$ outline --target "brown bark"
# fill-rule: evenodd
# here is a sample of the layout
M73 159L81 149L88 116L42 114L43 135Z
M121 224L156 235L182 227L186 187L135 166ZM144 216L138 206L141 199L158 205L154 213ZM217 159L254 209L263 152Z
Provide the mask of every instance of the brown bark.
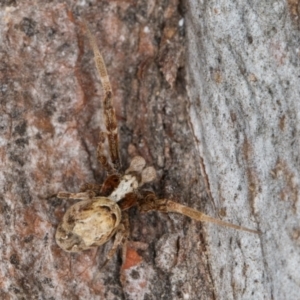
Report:
M273 8L270 14L267 6L248 8L248 4L218 7L208 1L200 4L190 1L184 5L175 0L163 1L119 1L61 2L55 0L50 3L2 1L0 26L1 140L0 222L2 230L1 236L0 299L276 299L291 298L299 293L299 277L296 266L299 249L298 176L297 96L300 92L297 83L298 54L294 35L297 31L289 19L289 6ZM169 198L230 222L263 231L262 237L213 225L204 225L179 215L158 213L140 214L134 208L130 212L131 235L124 263L118 253L105 268L100 269L109 246L77 254L66 253L55 244L54 236L56 228L70 202L58 199L53 195L62 190L77 192L84 182L101 183L105 176L96 159L96 149L103 120L101 107L102 91L88 42L81 29L80 20L86 20L95 36L106 63L112 86L119 127L122 163L125 170L134 155L139 154L158 171L158 180L151 186L160 197ZM260 29L256 29L252 14L256 15ZM281 284L278 267L284 279Z

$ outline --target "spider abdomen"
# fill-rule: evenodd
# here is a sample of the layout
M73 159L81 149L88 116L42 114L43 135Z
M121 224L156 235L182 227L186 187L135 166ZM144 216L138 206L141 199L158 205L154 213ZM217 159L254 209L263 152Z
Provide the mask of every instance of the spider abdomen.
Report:
M64 250L70 252L77 252L99 246L108 241L114 233L121 220L121 211L117 203L105 197L94 197L96 198L81 201L71 206L66 212L56 232L56 240L58 245Z

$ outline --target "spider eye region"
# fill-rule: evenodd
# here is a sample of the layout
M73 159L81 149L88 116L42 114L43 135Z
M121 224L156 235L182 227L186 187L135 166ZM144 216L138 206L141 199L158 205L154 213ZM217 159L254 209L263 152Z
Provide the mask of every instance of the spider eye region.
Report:
M121 220L121 211L117 203L105 197L95 197L95 198L78 202L70 207L66 212L61 223L56 232L56 240L59 247L68 252L77 252L99 246L107 242L114 233Z

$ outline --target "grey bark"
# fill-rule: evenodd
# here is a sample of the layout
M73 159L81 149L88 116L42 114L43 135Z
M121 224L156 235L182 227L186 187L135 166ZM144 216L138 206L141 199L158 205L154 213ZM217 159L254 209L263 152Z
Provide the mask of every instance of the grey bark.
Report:
M74 1L43 3L39 1L1 1L0 40L0 89L1 93L0 136L1 177L0 182L0 254L0 299L295 299L299 293L299 265L298 136L299 54L297 49L299 42L297 6L284 2L252 4L241 2L188 1L183 3L171 1L100 1L78 2ZM230 222L261 230L261 237L209 224L200 224L178 215L155 213L140 215L136 209L130 210L131 234L126 260L122 261L119 252L105 268L100 269L110 245L78 254L68 254L59 249L54 240L55 229L69 203L56 198L55 194L62 190L76 192L84 182L102 182L105 176L96 159L96 149L102 120L101 107L102 91L88 42L81 29L80 20L87 20L106 62L112 85L120 130L121 156L125 170L134 154L142 155L158 171L158 180L150 186L159 196L169 198Z
M244 225L257 226L262 233L259 239L246 235L235 235L222 231L222 236L209 226L209 245L212 276L216 291L215 296L219 299L292 299L299 298L299 163L299 56L298 3L278 1L274 2L258 1L246 3L242 1L229 2L190 1L187 19L187 37L189 85L191 103L190 114L209 181L212 195L217 207L226 210L227 219L240 220Z

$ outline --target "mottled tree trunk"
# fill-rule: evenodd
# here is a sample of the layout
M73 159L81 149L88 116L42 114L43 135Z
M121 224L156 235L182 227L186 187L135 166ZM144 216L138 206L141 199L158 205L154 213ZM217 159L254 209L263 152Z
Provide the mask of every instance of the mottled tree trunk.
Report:
M1 3L0 33L0 84L1 100L0 129L0 223L2 231L0 237L0 299L279 299L295 299L299 293L299 238L300 234L298 193L299 177L298 157L299 55L298 6L293 2L265 3L261 1L256 4L206 1L188 1L179 4L178 0L160 1L95 1L83 2L54 0L50 3L38 1L5 1ZM82 29L81 20L87 20L105 60L112 85L119 126L122 163L125 170L134 154L142 155L157 170L158 178L150 187L159 195L203 211L217 218L262 231L260 236L212 225L201 224L179 215L158 213L140 214L135 208L130 211L131 234L124 261L119 253L104 268L100 269L111 242L95 251L72 254L63 251L55 244L55 230L70 202L55 198L56 193L62 190L76 192L84 182L101 183L106 176L96 159L96 149L103 122L101 101L103 93L92 57L91 49Z
M188 83L191 103L189 113L198 142L199 153L203 159L211 193L218 209L227 219L260 229L262 233L260 238L224 230L220 232L209 225L208 237L209 259L212 280L215 288L215 297L219 299L299 299L300 289L299 256L299 175L299 113L300 109L299 58L298 1L257 1L246 3L242 1L205 1L201 4L190 0L186 17L188 60Z

